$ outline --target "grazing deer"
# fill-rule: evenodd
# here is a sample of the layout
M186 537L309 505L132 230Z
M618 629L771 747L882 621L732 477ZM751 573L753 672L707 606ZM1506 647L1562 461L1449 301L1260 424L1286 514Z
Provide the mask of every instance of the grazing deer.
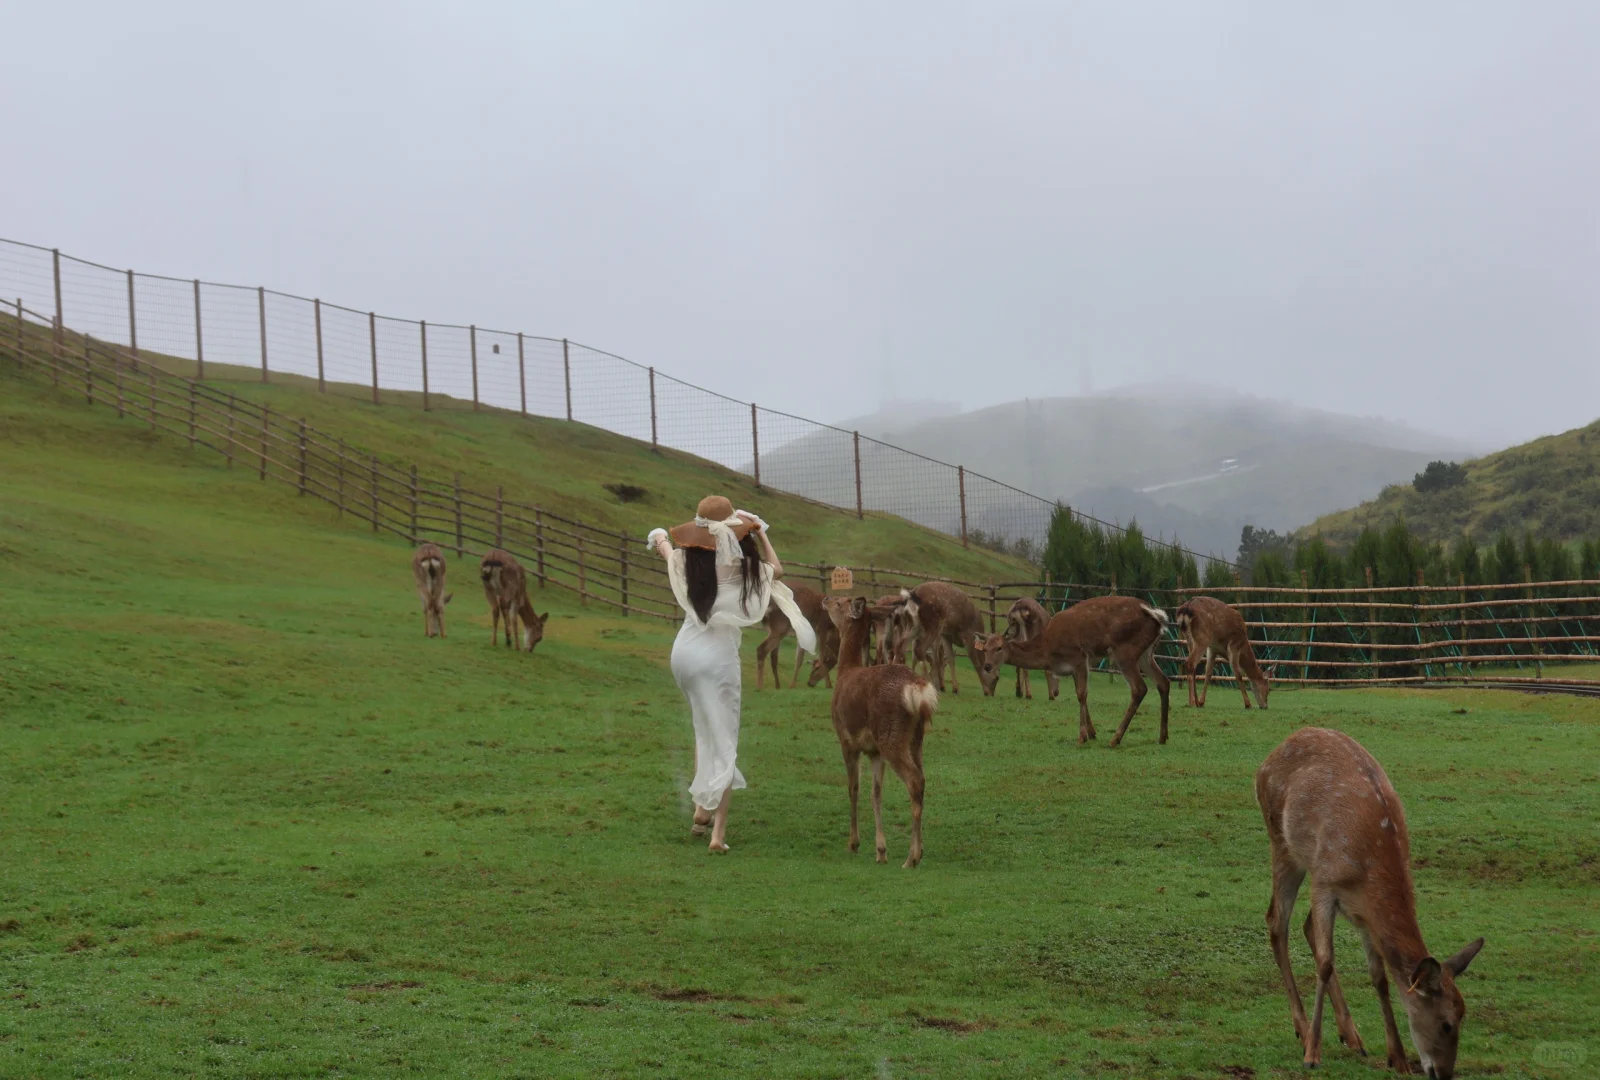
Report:
M1023 641L1042 634L1051 617L1043 605L1030 597L1022 597L1013 603L1007 613L1007 637ZM1028 669L1018 666L1016 670L1016 695L1031 700L1031 681ZM1044 673L1047 685L1049 700L1055 700L1059 691L1059 678L1054 671L1047 669ZM998 677L997 670L992 680L985 681L985 673L980 670L980 682L984 683L986 696L991 696Z
M1176 611L1176 623L1188 642L1189 652L1184 664L1188 683L1188 704L1194 707L1204 706L1212 675L1215 653L1220 652L1224 655L1239 686L1246 710L1252 706L1246 687L1247 677L1261 710L1267 708L1270 683L1257 662L1243 617L1230 605L1208 596L1196 596ZM1196 677L1201 655L1205 661L1204 683L1197 698Z
M822 594L804 585L796 584L791 587L796 605L811 624L816 634L818 651L813 659L812 670L808 678L808 686L814 687L819 681L826 681L827 689L833 686L831 671L837 660L838 632L822 606ZM770 604L764 620L769 635L757 647L756 658L757 690L764 689L764 662L770 657L774 687L781 690L778 665L779 646L792 631L790 620L775 604ZM797 686L799 673L807 651L797 648L791 687Z
M1386 969L1405 987L1402 1002L1424 1072L1434 1080L1449 1080L1453 1075L1465 1003L1455 983L1484 945L1481 937L1442 962L1433 957L1424 943L1416 917L1408 832L1401 801L1380 765L1358 742L1341 732L1307 727L1289 736L1263 763L1255 776L1255 792L1270 839L1273 890L1266 921L1307 1067L1320 1064L1323 999L1331 999L1341 1042L1362 1054L1366 1054L1333 968L1334 917L1342 914L1359 932L1384 1019L1388 1065L1401 1075L1411 1072L1391 1006ZM1312 1018L1308 1023L1289 960L1289 925L1298 890L1308 872L1312 878L1311 909L1303 929L1317 964L1317 991Z
M1112 595L1086 599L1052 617L1042 634L1025 640L995 635L982 636L973 646L973 657L982 679L997 680L999 669L1004 663L1073 675L1080 714L1079 745L1097 736L1087 706L1089 666L1102 657L1109 657L1121 670L1129 686L1131 701L1110 746L1119 745L1147 691L1141 671L1155 683L1161 701L1160 744L1167 742L1170 681L1154 661L1154 649L1169 621L1165 613L1132 597Z
M840 636L838 671L832 701L832 719L845 762L851 806L850 851L859 850L858 812L860 755L867 753L872 770L876 857L879 864L888 862L881 807L885 762L905 783L912 808L911 841L905 868L916 867L923 855L921 831L925 784L922 757L923 740L939 701L935 687L900 664L866 665L866 645L872 614L865 598L829 597L822 601Z
M522 622L522 650L531 652L542 639L548 614L541 616L536 613L527 594L525 573L519 562L508 552L501 549L492 549L484 555L480 567L480 575L491 611L492 624L491 643L497 645L503 619L505 644L509 647L517 647L514 641L517 620Z
M940 692L944 691L944 668L949 664L952 693L959 693L954 647L958 645L965 649L982 681L982 670L972 649L974 640L983 635L983 625L973 601L959 587L943 582L927 582L905 593L905 616L916 630L915 655L917 659L926 659L932 667L935 684Z
M440 547L433 543L422 543L413 556L412 565L414 579L422 602L425 619L425 635L444 637L443 616L443 607L451 601L453 594L445 594L444 589L447 564Z

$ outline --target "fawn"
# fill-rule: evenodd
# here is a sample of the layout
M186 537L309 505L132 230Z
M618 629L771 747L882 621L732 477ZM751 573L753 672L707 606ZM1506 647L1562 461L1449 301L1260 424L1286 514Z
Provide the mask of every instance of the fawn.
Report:
M1154 661L1154 649L1169 621L1165 613L1129 596L1112 595L1086 599L1052 617L1042 634L1026 639L988 635L974 643L973 654L981 678L998 679L998 668L1005 663L1073 675L1080 714L1079 745L1097 736L1087 706L1089 665L1102 657L1110 657L1122 672L1130 688L1131 701L1110 746L1119 745L1147 691L1141 671L1155 683L1161 702L1159 743L1167 742L1170 681Z
M1388 1066L1406 1075L1410 1070L1391 1006L1386 969L1405 987L1402 1003L1425 1074L1434 1080L1451 1080L1465 1005L1455 984L1485 943L1481 937L1441 963L1430 954L1417 924L1407 825L1400 800L1381 766L1358 742L1341 732L1306 727L1291 735L1265 759L1255 776L1255 792L1271 843L1272 898L1265 918L1307 1067L1320 1064L1323 999L1330 998L1342 1042L1355 1051L1366 1054L1333 968L1334 917L1342 914L1359 932L1384 1019ZM1300 885L1309 871L1312 878L1311 908L1303 930L1317 962L1317 990L1312 1019L1307 1020L1289 960L1289 923Z
M497 645L502 621L504 625L505 645L517 648L513 638L518 618L522 624L522 650L531 652L542 639L548 614L541 616L536 613L527 595L525 573L519 562L508 552L501 549L492 549L485 554L480 565L480 575L491 611L492 624L491 643Z
M1051 614L1037 601L1030 597L1022 597L1013 603L1007 613L1007 637L1023 641L1042 634ZM1018 666L1016 670L1016 695L1031 700L1031 681L1028 669ZM1059 678L1053 670L1044 671L1049 700L1055 700L1059 691ZM998 680L998 669L986 678L986 673L980 669L979 676L987 696L993 696L995 686Z
M837 678L832 700L832 719L845 763L851 804L850 851L859 850L858 812L860 755L867 753L872 770L876 857L879 864L888 862L881 807L885 762L904 781L912 807L911 841L905 868L915 867L923 857L922 826L925 783L921 748L939 700L935 687L900 664L867 665L865 657L869 625L873 616L865 598L827 597L823 603L840 636Z
M822 607L822 594L804 585L796 584L791 587L796 605L811 624L816 633L818 653L814 658L807 685L812 687L824 679L829 690L833 685L831 671L837 660L838 632ZM781 689L778 665L778 652L782 641L793 631L790 621L775 604L770 604L764 620L769 635L757 647L756 658L757 690L764 688L764 663L769 657L775 689ZM797 648L791 687L797 686L800 669L806 654L805 650Z
M944 691L944 670L947 662L950 670L952 693L959 693L954 646L965 648L982 682L982 669L972 649L973 641L983 634L983 625L973 601L959 587L943 582L927 582L905 593L905 616L916 629L916 658L926 658L932 667L935 684L940 692Z
M440 547L432 542L420 544L413 557L412 564L414 578L424 611L426 637L445 636L443 624L443 607L451 601L453 594L445 594L444 589L447 564Z
M1223 653L1239 686L1246 710L1251 707L1250 696L1246 689L1247 677L1261 710L1267 708L1270 683L1257 662L1243 617L1232 606L1208 596L1196 596L1177 610L1175 621L1188 642L1189 652L1184 664L1187 676L1189 706L1204 707L1211 679L1215 655L1219 651ZM1197 698L1196 677L1201 655L1205 660L1204 683Z

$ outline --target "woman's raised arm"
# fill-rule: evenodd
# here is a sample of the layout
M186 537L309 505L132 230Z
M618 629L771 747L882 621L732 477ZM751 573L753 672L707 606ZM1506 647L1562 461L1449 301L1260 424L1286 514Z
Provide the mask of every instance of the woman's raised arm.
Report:
M651 531L647 537L646 544L647 548L654 549L663 560L668 558L671 552L671 544L668 534L665 529L657 528Z
M783 575L783 567L768 537L766 523L754 515L744 511L737 511L738 516L757 525L757 534L762 553L763 560L772 567L774 580L781 579Z

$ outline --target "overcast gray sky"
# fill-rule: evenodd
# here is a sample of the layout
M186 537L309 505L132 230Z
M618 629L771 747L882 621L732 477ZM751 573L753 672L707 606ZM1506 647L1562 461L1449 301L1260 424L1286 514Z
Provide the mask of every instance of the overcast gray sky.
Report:
M1600 416L1600 3L991 3L177 4L157 2L11 4L0 66L0 234L143 270L277 287L390 314L571 336L739 397L829 420L871 411L882 397L958 398L968 406L1174 378L1199 380L1504 443Z

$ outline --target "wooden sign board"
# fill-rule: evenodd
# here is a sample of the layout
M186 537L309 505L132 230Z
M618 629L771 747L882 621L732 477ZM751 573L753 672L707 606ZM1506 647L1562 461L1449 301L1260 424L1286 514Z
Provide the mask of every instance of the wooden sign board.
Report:
M835 592L846 592L852 590L854 585L852 571L846 567L834 567L831 572L830 585L831 590Z

